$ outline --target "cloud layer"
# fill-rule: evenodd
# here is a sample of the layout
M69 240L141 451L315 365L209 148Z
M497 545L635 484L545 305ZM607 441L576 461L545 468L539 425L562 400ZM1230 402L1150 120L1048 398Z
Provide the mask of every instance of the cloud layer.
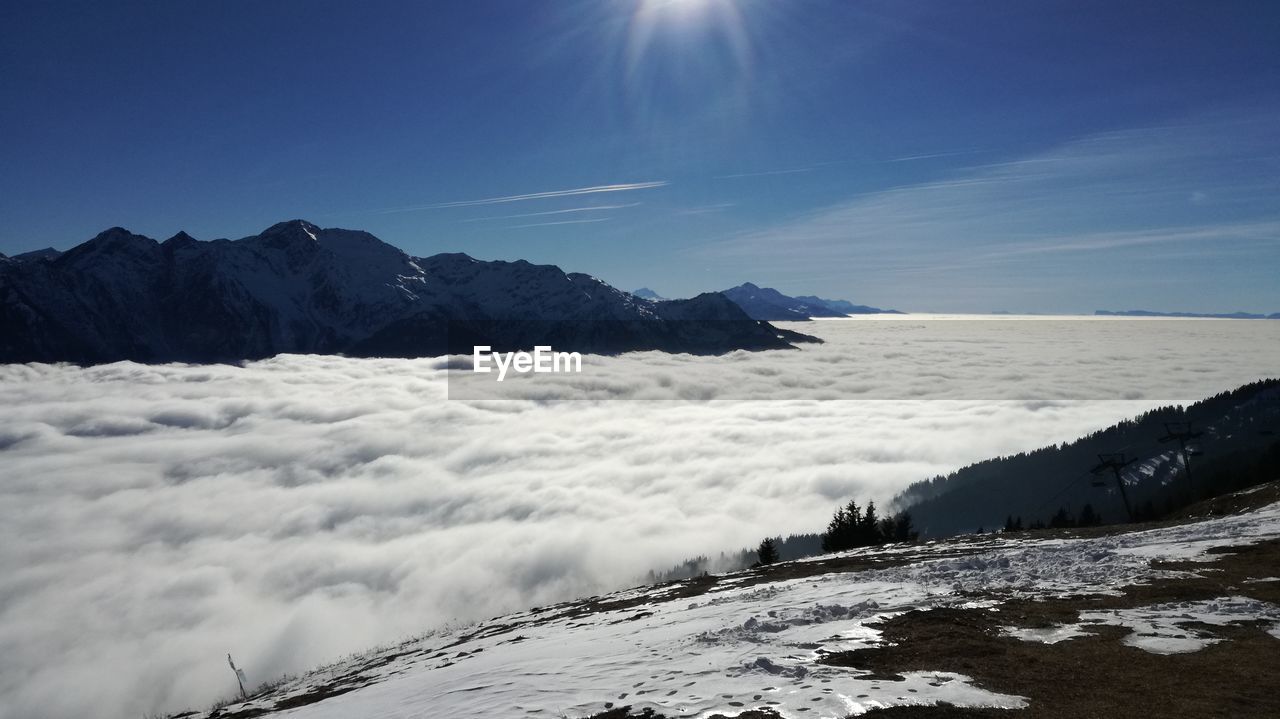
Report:
M591 360L563 396L679 398L668 402L578 401L512 400L473 402L446 399L445 361L285 356L240 367L118 364L89 368L41 365L0 365L0 622L0 717L124 717L205 704L235 689L223 655L230 651L255 683L439 626L616 587L694 554L751 545L767 534L814 530L824 523L833 504L852 495L884 501L905 484L979 459L1071 438L1152 406L1165 391L1163 375L1129 379L1141 398L1127 401L927 399L950 396L957 381L944 366L918 401L821 401L813 397L844 395L855 369L873 383L900 372L913 349L858 345L860 323L814 323L829 343L809 350L707 358L639 354ZM1201 367L1193 347L1172 361L1222 389L1253 377L1246 363ZM967 362L1001 363L1002 343L986 341L964 355L958 336L949 346ZM728 387L757 401L710 402Z

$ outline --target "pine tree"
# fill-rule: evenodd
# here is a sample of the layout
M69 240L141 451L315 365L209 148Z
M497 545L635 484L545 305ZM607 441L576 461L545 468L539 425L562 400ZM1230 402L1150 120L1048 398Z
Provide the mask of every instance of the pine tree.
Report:
M1068 528L1076 526L1076 522L1071 516L1065 507L1061 507L1051 518L1048 526L1051 528Z
M894 519L894 528L893 537L894 541L903 542L914 542L918 540L918 533L914 530L910 513L904 510L896 515Z
M758 560L760 565L767 565L775 563L779 560L779 557L774 538L765 538L761 543L757 550Z
M878 520L874 500L868 503L864 514L856 530L857 534L857 546L870 546L882 543L878 528Z
M845 548L842 544L844 529L847 524L847 516L845 508L841 507L835 513L829 523L827 530L822 537L822 548L823 552L830 552L841 551Z
M1078 521L1078 525L1082 527L1099 526L1102 522L1101 517L1095 511L1090 502L1086 503L1082 509Z
M897 541L897 523L895 517L886 517L879 520L878 527L878 532L882 542Z

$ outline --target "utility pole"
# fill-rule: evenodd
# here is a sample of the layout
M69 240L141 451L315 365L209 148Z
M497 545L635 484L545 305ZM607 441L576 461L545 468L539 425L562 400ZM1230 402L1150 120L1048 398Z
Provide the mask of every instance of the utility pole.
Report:
M1194 496L1194 486L1191 475L1190 456L1187 446L1188 442L1202 436L1203 432L1193 431L1190 422L1164 422L1166 434L1158 439L1162 443L1174 441L1178 442L1180 455L1182 459L1188 485L1188 491ZM1189 500L1194 501L1193 496Z
M1099 454L1099 463L1089 471L1095 475L1100 475L1110 470L1113 474L1127 513L1131 523L1135 519L1127 495L1121 475L1121 470L1137 461L1137 458L1126 461L1124 453L1115 453L1113 454ZM1100 482L1094 482L1095 486L1105 486Z

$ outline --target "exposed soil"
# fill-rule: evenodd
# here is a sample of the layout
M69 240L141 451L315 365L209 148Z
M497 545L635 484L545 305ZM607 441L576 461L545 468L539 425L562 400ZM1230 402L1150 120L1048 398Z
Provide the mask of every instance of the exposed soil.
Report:
M900 680L904 671L947 671L968 675L977 686L996 692L1027 697L1029 706L1022 710L937 706L903 706L874 710L865 716L911 719L991 718L1074 719L1129 717L1187 718L1220 717L1280 717L1280 640L1268 634L1261 622L1244 622L1227 626L1187 625L1225 640L1191 653L1159 655L1120 642L1131 630L1107 624L1088 627L1092 634L1052 644L1024 641L1002 634L1003 627L1040 628L1077 621L1082 611L1136 608L1155 604L1204 600L1239 595L1280 605L1280 582L1250 582L1246 580L1280 576L1280 539L1251 545L1209 551L1220 556L1216 561L1157 563L1153 568L1196 571L1199 576L1159 580L1126 588L1121 596L1085 596L1044 600L1007 598L995 612L982 609L941 609L912 611L879 624L886 642L884 647L829 654L823 663L853 668L885 680ZM590 719L670 719L649 710L632 714L630 707L619 707ZM772 711L751 710L738 719L777 719ZM806 574L827 562L814 562L803 570ZM1093 528L1088 532L1107 533L1107 528Z
M1245 579L1280 575L1280 541L1271 541L1226 554L1213 565L1198 564L1198 569L1214 568L1202 578L1173 579L1131 587L1121 597L1089 597L1040 601L1021 600L1004 603L998 612L972 609L941 609L908 612L881 624L887 646L828 655L823 663L853 667L890 680L907 671L952 671L970 676L980 688L1028 697L1030 707L1015 714L1029 718L1150 716L1155 717L1280 717L1280 642L1255 621L1223 627L1195 624L1195 628L1227 640L1187 654L1159 655L1120 643L1130 630L1108 625L1089 628L1096 634L1048 645L1001 635L1001 626L1042 627L1076 620L1080 611L1137 607L1166 602L1189 601L1234 595L1274 602L1280 599L1280 582L1248 584ZM910 717L961 717L1011 715L1015 712L985 713L951 707L900 707L871 714Z

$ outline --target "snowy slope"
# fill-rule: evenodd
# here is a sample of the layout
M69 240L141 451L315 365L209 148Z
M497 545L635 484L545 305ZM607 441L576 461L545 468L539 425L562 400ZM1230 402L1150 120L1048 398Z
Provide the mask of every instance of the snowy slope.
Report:
M751 319L718 294L659 304L638 298L589 276L526 262L482 262L458 253L415 258L365 232L324 228L296 219L243 239L200 242L182 232L162 243L115 227L64 253L0 259L0 362L63 361L94 363L120 360L208 362L260 358L286 352L415 357L446 354L452 329L461 337L523 347L553 339L563 351L608 352L648 349L716 354L738 349L786 348L803 336L788 335Z
M470 717L582 717L616 706L649 707L670 716L707 716L716 711L732 714L747 708L772 708L786 718L848 716L876 707L946 701L961 706L1024 707L1025 699L979 690L962 675L931 671L908 673L901 682L875 679L863 671L818 663L823 654L876 645L881 640L874 621L916 608L953 607L984 608L997 613L1000 598L1116 593L1122 587L1179 573L1152 568L1154 562L1168 560L1209 561L1208 549L1280 537L1280 503L1253 512L1182 525L1087 539L986 536L958 541L859 550L796 563L818 569L821 563L858 563L872 567L858 572L770 573L781 578L770 582L758 571L632 590L502 617L469 627L446 630L328 667L245 703L232 704L208 717L243 717L279 714L309 719L427 716ZM1154 635L1135 638L1136 645L1152 651L1193 651L1186 634L1159 630L1192 617L1211 624L1247 619L1269 620L1280 637L1280 607L1226 596L1217 601L1082 617L1081 625L1025 633L1028 640L1065 641L1103 623L1150 627Z

